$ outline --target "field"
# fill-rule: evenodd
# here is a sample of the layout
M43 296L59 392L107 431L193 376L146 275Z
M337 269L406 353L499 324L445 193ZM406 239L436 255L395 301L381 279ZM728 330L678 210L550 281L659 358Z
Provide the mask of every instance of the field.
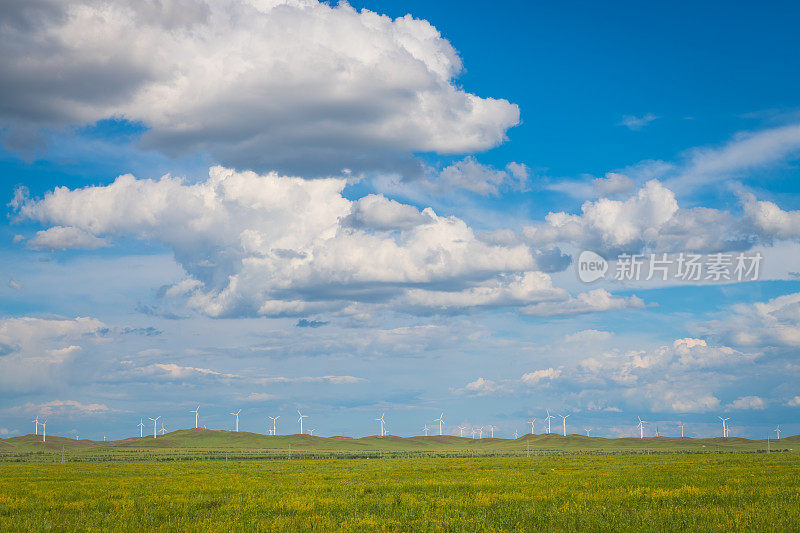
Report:
M800 524L800 455L792 453L773 454L677 454L543 457L509 457L239 461L141 462L0 465L0 528L4 531L96 529L122 531L187 529L191 530L446 531L584 530L709 531L736 530L771 531L797 531Z
M156 438L135 438L112 442L79 441L53 436L44 443L34 435L0 440L0 531L57 530L137 530L412 531L644 530L648 531L727 530L799 531L800 525L800 441L797 436L771 442L740 439L607 439L579 436L527 435L517 439L463 439L456 437L319 438L306 435L271 436L223 431L181 430Z

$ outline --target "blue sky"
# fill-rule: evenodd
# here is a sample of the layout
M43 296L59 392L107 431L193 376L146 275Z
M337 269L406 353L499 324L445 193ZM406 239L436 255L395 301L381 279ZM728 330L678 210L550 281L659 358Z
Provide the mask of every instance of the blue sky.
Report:
M199 402L202 425L229 429L239 408L241 429L264 432L268 415L280 414L280 432L296 432L296 409L302 409L316 434L374 434L383 411L391 433L411 436L444 411L447 430L493 424L501 437L541 426L545 410L571 413L568 430L607 436L634 435L637 415L648 420L650 433L675 434L682 419L690 435L716 435L719 415L731 416L731 435L763 437L777 425L795 434L800 403L800 197L797 186L800 135L797 5L772 5L596 3L470 5L448 2L353 2L350 6L300 2L141 3L108 2L101 15L93 4L44 1L7 8L0 16L16 23L1 25L0 165L7 213L0 235L0 436L28 433L32 416L47 416L54 433L98 438L132 436L140 417L162 415L168 430L187 427ZM763 256L757 280L614 280L621 254L665 254L674 265L680 254ZM596 251L611 263L605 280L580 282L575 263L582 250Z

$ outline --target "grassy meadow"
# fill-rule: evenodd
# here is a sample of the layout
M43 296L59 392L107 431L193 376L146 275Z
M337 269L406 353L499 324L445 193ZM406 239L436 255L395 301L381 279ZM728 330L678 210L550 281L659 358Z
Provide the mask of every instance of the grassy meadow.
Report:
M669 531L704 530L797 531L800 527L800 455L793 453L770 454L681 454L532 457L506 457L239 461L50 463L0 465L0 529L6 531L98 529L120 531L160 530L371 531L419 531L626 530Z

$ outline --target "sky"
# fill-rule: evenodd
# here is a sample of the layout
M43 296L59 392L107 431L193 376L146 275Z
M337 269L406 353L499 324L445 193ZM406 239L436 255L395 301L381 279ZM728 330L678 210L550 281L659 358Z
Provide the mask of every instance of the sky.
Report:
M201 427L232 430L240 408L240 429L264 433L278 415L278 433L296 433L298 408L315 435L376 435L382 413L392 435L419 435L443 413L446 433L493 425L497 437L545 430L547 411L568 416L567 432L610 437L636 436L639 416L647 434L700 436L721 435L720 416L729 418L730 435L757 438L800 433L800 43L797 4L528 2L489 5L448 1L320 3L313 0L138 1L8 2L0 10L0 170L5 213L0 232L0 437L32 433L34 416L48 419L48 433L100 440L137 436L139 420L160 416L167 431L193 426L197 404Z

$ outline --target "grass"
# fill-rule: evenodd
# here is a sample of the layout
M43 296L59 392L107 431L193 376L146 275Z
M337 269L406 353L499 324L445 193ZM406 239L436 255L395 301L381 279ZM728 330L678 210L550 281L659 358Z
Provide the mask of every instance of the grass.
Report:
M112 462L68 464L0 464L0 528L4 531L99 529L121 531L155 530L374 531L498 531L563 530L617 531L624 530L669 531L703 530L797 531L800 524L800 455L795 453L767 454L665 454L652 455L567 456L559 457L499 457L274 461Z

